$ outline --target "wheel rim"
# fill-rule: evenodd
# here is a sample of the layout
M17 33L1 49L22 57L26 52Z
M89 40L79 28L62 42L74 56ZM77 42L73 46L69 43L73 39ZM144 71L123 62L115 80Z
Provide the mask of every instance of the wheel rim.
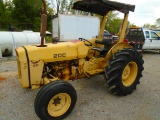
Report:
M57 117L63 115L69 108L71 104L71 99L69 95L65 93L60 93L56 95L49 101L48 108L47 109L49 114L54 117Z
M128 86L132 85L135 80L137 76L138 68L137 64L134 62L129 62L125 67L122 74L122 82L124 86Z

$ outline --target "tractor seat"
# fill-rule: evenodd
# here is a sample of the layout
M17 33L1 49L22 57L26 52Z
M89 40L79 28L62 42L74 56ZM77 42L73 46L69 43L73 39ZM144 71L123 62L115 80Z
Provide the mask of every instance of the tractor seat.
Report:
M94 47L91 49L99 52L107 52L109 50L105 48L96 47Z
M92 47L92 50L98 51L100 53L99 56L96 57L105 57L105 56L108 51L108 49L104 48L96 47Z
M110 47L111 43L112 40L110 39L106 40L101 40L103 41L96 40L95 43L104 45L104 48L96 47L92 47L92 50L94 50L100 53L99 56L96 57L105 57Z
M103 39L102 41L96 40L95 43L105 45L106 46L107 44L107 46L112 44L112 39Z

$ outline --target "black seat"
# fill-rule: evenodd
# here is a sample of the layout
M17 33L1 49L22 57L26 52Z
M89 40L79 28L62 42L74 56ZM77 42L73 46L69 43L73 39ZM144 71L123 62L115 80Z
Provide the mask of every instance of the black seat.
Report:
M102 41L96 40L95 43L105 45L106 46L111 45L111 43L112 39L103 39Z
M93 47L92 50L98 51L100 53L99 56L96 57L105 57L105 56L108 51L108 49L104 48L97 47Z
M111 43L112 39L105 39L101 41L97 40L95 42L96 44L100 44L104 45L104 48L97 47L93 47L92 50L94 50L100 53L99 56L96 57L105 57L105 56L107 53L111 45Z
M91 49L99 52L107 52L109 50L105 48L96 47L94 47Z

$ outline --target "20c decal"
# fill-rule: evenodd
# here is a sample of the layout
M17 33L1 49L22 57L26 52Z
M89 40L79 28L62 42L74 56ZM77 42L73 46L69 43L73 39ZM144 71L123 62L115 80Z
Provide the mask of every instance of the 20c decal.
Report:
M60 53L58 54L54 54L53 57L56 58L62 57L66 57L66 53Z

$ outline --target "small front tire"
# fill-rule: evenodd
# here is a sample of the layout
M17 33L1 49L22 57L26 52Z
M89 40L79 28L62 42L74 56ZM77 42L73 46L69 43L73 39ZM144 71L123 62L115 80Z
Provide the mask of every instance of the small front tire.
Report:
M39 92L36 97L34 105L35 107L35 111L38 117L42 120L59 120L63 119L69 115L72 111L76 103L77 99L77 95L75 90L71 84L70 83L59 80L50 83L44 86Z

